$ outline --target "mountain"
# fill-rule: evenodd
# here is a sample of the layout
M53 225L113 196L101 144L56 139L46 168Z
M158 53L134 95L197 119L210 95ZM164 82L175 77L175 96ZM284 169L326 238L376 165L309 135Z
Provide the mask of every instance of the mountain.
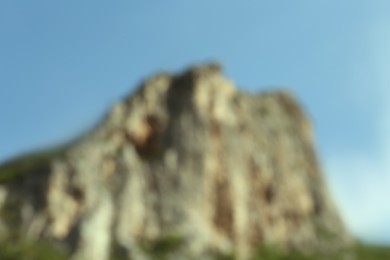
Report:
M354 259L356 243L345 228L327 189L316 153L312 128L309 119L293 96L287 91L251 94L238 91L232 82L224 76L218 64L207 64L190 68L179 75L161 73L144 81L134 93L115 104L98 126L87 134L66 145L22 156L0 166L0 239L4 254L11 259L22 259L19 254L26 254L26 259L33 259L33 251L46 252L49 256L36 256L36 259L52 259L54 254L73 259L245 259L287 259L295 255L299 259L314 257L313 259Z

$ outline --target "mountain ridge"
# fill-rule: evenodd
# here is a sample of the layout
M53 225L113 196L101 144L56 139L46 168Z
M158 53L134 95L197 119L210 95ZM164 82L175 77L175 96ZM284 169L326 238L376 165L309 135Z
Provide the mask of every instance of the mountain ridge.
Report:
M239 259L249 259L260 246L274 246L307 254L330 254L342 251L354 242L346 230L328 192L316 154L313 134L310 121L293 96L286 91L249 94L238 92L233 83L223 76L220 65L213 63L192 67L180 74L161 73L146 79L132 95L116 103L100 124L86 135L71 144L42 156L42 165L21 167L22 177L15 179L12 172L4 178L5 166L0 167L0 190L2 194L0 212L13 211L18 220L0 218L0 225L6 234L12 225L29 239L48 240L54 241L71 254L73 259L108 259L114 250L121 259L147 259L154 258L147 251L167 243L175 249L165 255L168 259L206 259L221 255L234 255Z

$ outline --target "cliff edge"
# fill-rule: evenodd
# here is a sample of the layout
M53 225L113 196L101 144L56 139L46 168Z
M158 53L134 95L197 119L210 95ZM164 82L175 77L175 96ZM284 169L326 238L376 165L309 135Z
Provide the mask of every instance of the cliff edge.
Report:
M152 259L156 250L167 259L212 259L223 256L234 256L238 259L250 259L262 248L272 246L309 255L330 254L341 251L352 242L328 193L316 155L312 128L309 120L293 96L286 91L255 94L246 94L238 91L232 82L225 78L217 64L211 64L191 68L179 75L160 74L148 79L130 96L114 105L103 121L86 136L65 147L21 158L0 166L0 236L8 237L16 233L27 239L49 241L69 252L73 259Z

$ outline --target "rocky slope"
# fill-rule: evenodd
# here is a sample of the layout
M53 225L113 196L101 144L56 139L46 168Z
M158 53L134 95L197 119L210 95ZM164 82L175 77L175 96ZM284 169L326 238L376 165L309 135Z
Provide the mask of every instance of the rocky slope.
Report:
M294 98L286 91L248 95L236 90L233 83L223 76L218 65L212 64L191 68L179 75L160 74L145 81L135 93L115 105L98 127L82 138L65 147L21 158L0 167L0 233L4 238L16 233L26 238L50 241L70 252L73 259L153 259L152 250L162 251L166 259L205 259L233 255L238 259L248 259L262 246L275 246L284 250L294 250L310 255L335 253L349 246L352 240L343 225L328 193L316 155L310 122Z

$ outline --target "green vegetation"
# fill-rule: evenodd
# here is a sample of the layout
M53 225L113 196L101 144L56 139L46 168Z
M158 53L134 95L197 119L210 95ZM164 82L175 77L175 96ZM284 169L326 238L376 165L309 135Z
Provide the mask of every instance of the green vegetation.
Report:
M287 251L277 247L268 246L259 248L255 256L250 259L253 260L379 260L390 259L390 247L368 245L360 243L356 243L352 248L333 254L326 253L322 254L306 254L302 252L294 251ZM178 250L183 243L183 240L178 237L172 236L167 237L154 242L142 243L142 249L153 259L169 259L170 254ZM235 260L234 255L228 255L214 254L214 260ZM122 257L114 256L110 259L114 260L126 259L123 253Z
M69 255L67 254L65 250L59 248L52 244L48 242L42 241L28 241L19 237L20 238L13 238L9 237L0 241L0 259L5 260L61 260L69 259Z
M4 162L0 164L0 184L11 182L19 180L23 180L27 175L36 174L43 174L48 172L50 166L50 162L55 158L63 156L67 150L75 145L89 136L91 130L87 130L79 135L64 142L41 149L36 150L29 153L23 154L11 160Z
M224 253L226 254L220 253L214 253L214 259L217 260L234 260L237 258L233 255L235 254L228 254Z
M10 234L6 237L3 233L0 242L0 259L5 260L37 260L68 259L66 253L48 242L28 240L23 238L17 231L10 230ZM63 153L64 149L63 147L55 147L57 148L42 150L42 151L24 155L0 165L0 184L3 184L23 180L27 175L36 174L43 174L48 172L50 165L50 161L55 157L59 156ZM17 223L20 219L19 214L19 208L14 207L17 205L17 199L16 197L14 203L4 204L0 214L0 218L6 223L8 228L15 227L16 229Z
M301 252L295 251L286 251L276 247L263 247L259 249L255 257L250 260L329 260L327 259L338 260L350 259L355 260L377 260L390 259L390 247L369 245L361 243L356 243L355 245L348 249L339 252L334 254L327 253L319 254L305 254Z
M342 252L332 255L326 254L319 254L304 252L293 250L288 250L281 248L277 246L272 246L263 246L259 247L257 251L251 260L264 260L262 259L269 260L325 260L330 259L335 260L339 260L343 259Z
M46 173L50 166L50 161L54 158L62 155L66 149L65 150L65 146L61 146L47 149L41 151L28 154L21 156L15 159L0 165L0 184L22 179L27 175L34 174L39 174Z
M166 235L165 237L152 242L148 242L144 241L145 242L141 243L141 247L147 254L151 256L152 259L157 259L162 260L166 258L170 253L174 252L180 248L183 245L184 241L182 237L175 235Z
M386 259L390 259L390 247L374 245L370 245L359 243L354 247L354 252L359 260L375 260Z
M255 257L250 260L326 260L330 259L335 260L342 260L346 259L359 260L379 260L390 259L390 247L367 245L357 243L350 251L346 251L339 255L308 255L298 252L288 252L275 247L264 247L259 250ZM69 255L63 250L48 242L40 241L22 241L13 239L9 239L5 241L0 241L0 259L5 260L48 260L57 259L55 260L69 259ZM169 254L177 250L182 245L183 240L177 237L170 236L151 243L145 243L141 246L152 259L168 259ZM234 256L218 256L215 257L216 260L235 260ZM115 260L126 259L125 254L122 254L122 257L114 256L110 258Z

